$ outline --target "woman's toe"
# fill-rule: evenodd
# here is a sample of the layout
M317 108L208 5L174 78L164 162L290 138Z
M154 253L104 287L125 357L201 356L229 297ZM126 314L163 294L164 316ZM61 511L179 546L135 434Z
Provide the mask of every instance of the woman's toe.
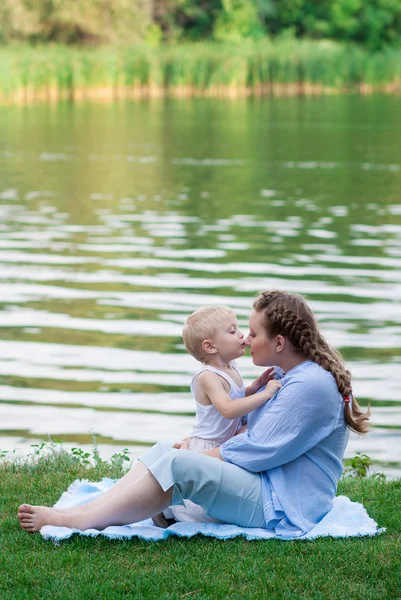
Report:
M28 513L32 514L34 511L34 507L31 505L27 504L23 504L19 506L18 513Z

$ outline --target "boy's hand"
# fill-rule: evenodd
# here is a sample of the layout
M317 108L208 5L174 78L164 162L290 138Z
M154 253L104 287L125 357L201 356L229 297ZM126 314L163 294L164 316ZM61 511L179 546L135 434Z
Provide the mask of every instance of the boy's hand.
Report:
M274 367L270 367L260 375L249 387L249 395L255 394L260 388L266 385L269 381L273 380L274 376Z
M271 399L282 386L282 383L278 380L270 380L267 384L266 388L260 392L258 392L255 396L260 398L259 407L267 401Z
M185 438L180 442L176 442L173 446L173 448L178 449L184 449L189 450L189 438Z
M282 383L278 380L270 380L267 385L265 389L259 392L253 396L258 399L258 406L260 406L272 398L276 393L282 386Z
M267 384L266 389L261 393L266 394L268 394L268 399L272 398L276 393L282 386L282 383L278 380L270 380Z

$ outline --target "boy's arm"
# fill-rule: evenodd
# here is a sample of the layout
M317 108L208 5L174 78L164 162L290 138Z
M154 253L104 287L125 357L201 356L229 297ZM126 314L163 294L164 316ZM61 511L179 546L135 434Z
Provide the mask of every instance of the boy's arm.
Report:
M219 412L226 418L231 420L242 416L252 411L274 396L274 395L281 386L280 382L276 380L271 380L262 392L245 397L232 400L225 390L220 376L210 371L204 371L198 378L198 391L202 391Z

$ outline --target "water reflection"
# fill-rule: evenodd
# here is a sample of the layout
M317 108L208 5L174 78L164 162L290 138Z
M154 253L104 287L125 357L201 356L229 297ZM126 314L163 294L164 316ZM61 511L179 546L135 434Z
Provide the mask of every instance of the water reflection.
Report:
M231 304L245 330L252 298L261 288L278 287L308 295L327 339L341 349L353 374L353 388L363 405L372 404L374 429L366 438L351 435L348 456L360 450L381 461L378 469L393 474L401 473L401 274L401 210L398 197L401 173L399 108L396 97L364 97L229 101L217 100L161 101L100 106L93 104L0 108L0 125L6 133L0 140L0 278L3 287L0 302L0 448L23 448L49 434L68 443L90 444L94 432L106 456L127 445L137 454L143 445L184 435L190 427L194 407L187 387L197 363L185 353L180 336L185 316L206 302ZM246 378L252 379L259 371L247 356L239 364Z

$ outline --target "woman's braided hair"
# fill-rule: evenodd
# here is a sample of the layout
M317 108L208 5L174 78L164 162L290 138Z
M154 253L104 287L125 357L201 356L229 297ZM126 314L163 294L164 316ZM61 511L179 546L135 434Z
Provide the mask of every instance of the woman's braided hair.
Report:
M294 348L295 352L301 353L307 358L318 364L331 373L335 379L339 391L346 400L352 392L351 383L351 372L346 369L341 355L325 341L319 330L315 316L302 296L278 290L260 292L253 305L255 311L264 313L264 322L267 334L270 338L280 334L288 339ZM366 413L362 412L353 395L351 407L349 402L344 402L344 417L349 428L357 433L363 434L368 431L369 409Z

